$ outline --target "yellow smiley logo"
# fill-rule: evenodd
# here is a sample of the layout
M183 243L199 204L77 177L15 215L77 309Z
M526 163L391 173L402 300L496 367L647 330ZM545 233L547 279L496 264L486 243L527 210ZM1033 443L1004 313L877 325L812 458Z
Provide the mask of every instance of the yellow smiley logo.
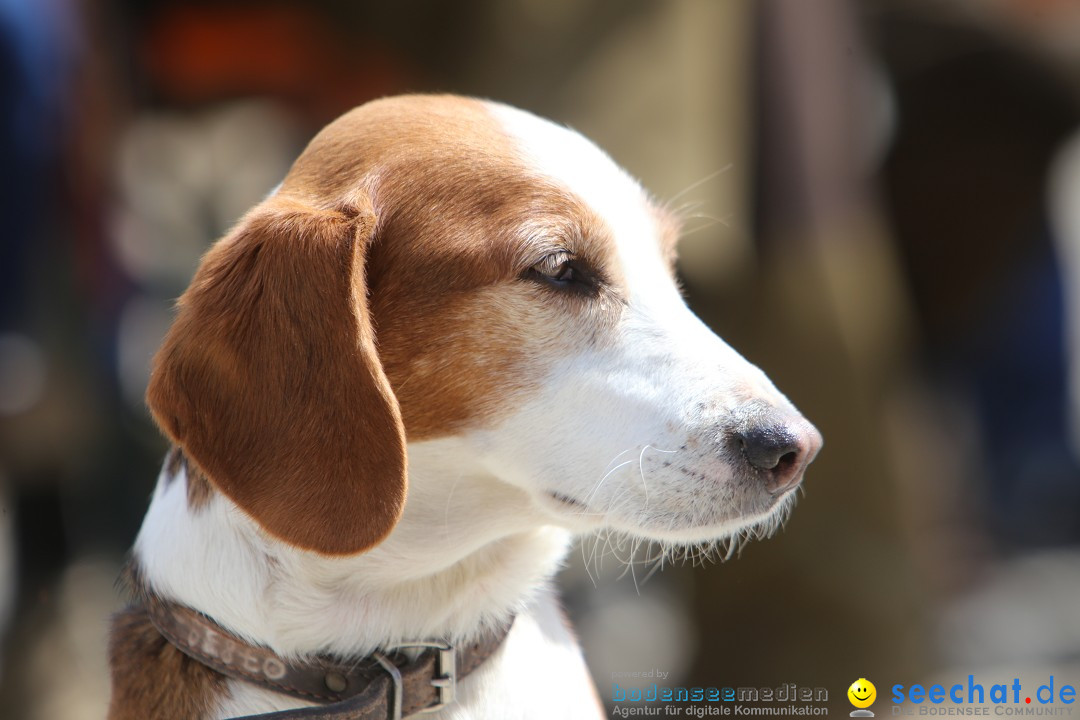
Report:
M854 707L862 709L871 706L874 702L876 698L876 688L872 683L864 678L861 678L852 683L847 692L849 700Z

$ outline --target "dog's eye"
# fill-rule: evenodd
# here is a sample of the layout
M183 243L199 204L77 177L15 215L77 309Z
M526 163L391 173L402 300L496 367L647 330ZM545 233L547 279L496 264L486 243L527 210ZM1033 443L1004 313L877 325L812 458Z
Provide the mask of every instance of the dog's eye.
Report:
M525 274L532 279L541 281L558 288L581 290L592 290L596 285L593 275L584 263L574 258L572 254L566 251L559 251L548 255L532 266Z
M553 282L560 283L566 283L573 282L575 278L575 269L572 263L572 256L567 252L557 252L549 255L533 266L532 270Z

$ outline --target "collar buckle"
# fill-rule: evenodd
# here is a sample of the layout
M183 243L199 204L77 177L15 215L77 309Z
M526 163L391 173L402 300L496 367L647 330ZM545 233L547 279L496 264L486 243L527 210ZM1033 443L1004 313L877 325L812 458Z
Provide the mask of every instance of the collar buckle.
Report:
M429 681L438 691L438 698L435 703L415 712L420 713L431 713L442 709L455 700L457 678L455 649L450 644L438 641L415 641L396 645L387 649L388 652L412 648L434 649L438 651L436 666L438 676ZM403 686L401 674L397 666L383 653L374 653L373 656L392 678L394 686L391 714L392 720L401 720L403 707Z

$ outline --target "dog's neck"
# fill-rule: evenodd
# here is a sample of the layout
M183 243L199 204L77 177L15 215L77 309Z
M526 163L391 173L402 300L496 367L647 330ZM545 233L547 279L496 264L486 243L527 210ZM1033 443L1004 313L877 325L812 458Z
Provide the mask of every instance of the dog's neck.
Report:
M436 638L465 643L490 626L503 622L526 606L533 592L555 573L571 538L567 531L546 524L521 491L492 477L446 442L428 442L409 446L409 494L404 516L389 537L377 547L353 557L334 558L299 550L269 537L219 491L199 508L189 504L185 469L165 466L135 546L135 558L152 591L201 611L238 636L286 655L325 653L349 657L405 641Z

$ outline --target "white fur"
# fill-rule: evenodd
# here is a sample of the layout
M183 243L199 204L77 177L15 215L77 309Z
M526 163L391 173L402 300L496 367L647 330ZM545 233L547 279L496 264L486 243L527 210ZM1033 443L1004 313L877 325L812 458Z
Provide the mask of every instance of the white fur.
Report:
M408 446L409 494L403 518L383 544L354 557L328 558L275 541L219 492L204 509L192 512L186 504L185 478L161 478L134 552L149 582L158 592L199 609L236 634L287 655L322 652L352 657L403 641L431 638L462 642L516 614L513 630L500 652L460 685L459 700L437 718L593 718L603 716L575 641L560 618L550 584L574 533L610 528L636 536L683 543L715 540L774 518L789 502L741 482L719 452L718 429L751 400L796 412L765 376L720 340L687 309L663 263L644 191L603 153L575 133L519 111L492 104L491 109L536 170L575 192L606 222L617 243L621 274L627 279L628 301L608 340L552 358L539 392L514 401L518 408L490 427ZM303 703L235 681L218 717L286 709Z

